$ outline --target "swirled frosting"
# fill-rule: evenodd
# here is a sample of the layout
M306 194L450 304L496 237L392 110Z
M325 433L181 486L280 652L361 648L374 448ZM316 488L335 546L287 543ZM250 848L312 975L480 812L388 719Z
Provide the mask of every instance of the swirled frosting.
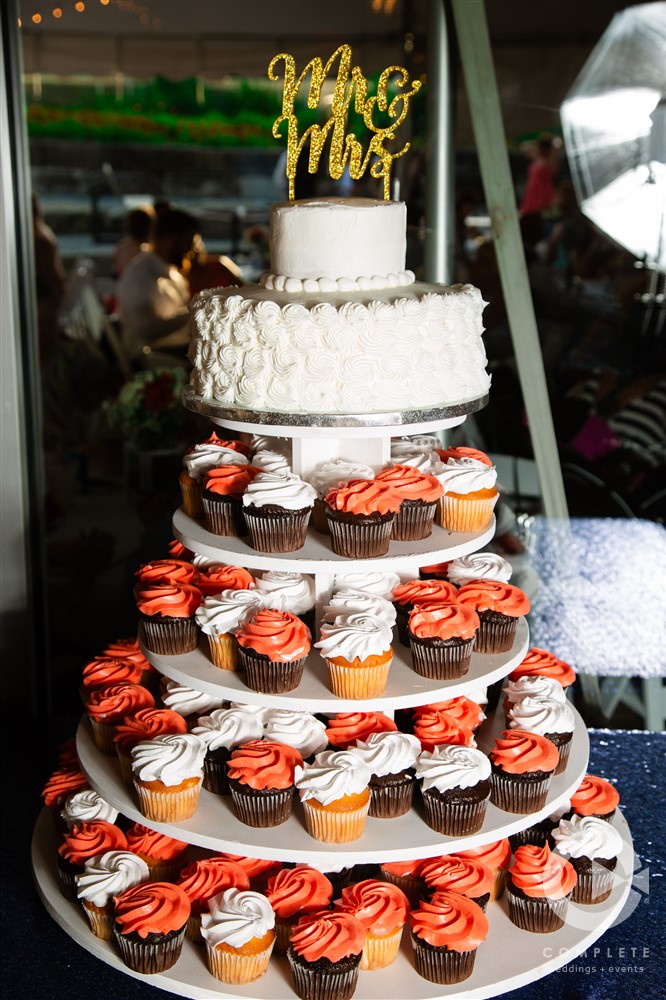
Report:
M126 835L128 848L135 853L154 859L166 862L175 860L185 853L188 847L188 843L163 834L135 822L127 831Z
M140 613L148 617L191 618L202 601L201 591L192 586L182 584L157 584L140 591L137 600L137 608Z
M425 473L430 473L433 467L439 460L438 456L434 450L440 442L437 438L430 436L395 438L390 441L390 456L391 464L409 465Z
M143 782L159 781L164 785L170 787L176 786L188 778L203 776L203 763L206 752L205 744L197 737L190 733L183 734L166 734L136 744L131 750L132 774Z
M302 765L303 759L299 751L289 745L272 741L258 739L244 744L232 751L231 759L228 765L228 777L256 790L268 789L287 789L294 784L295 769Z
M153 934L164 935L184 929L190 914L190 904L187 896L180 887L172 883L162 882L146 882L129 888L115 898L115 926L121 934L137 934L142 940Z
M170 559L152 560L140 567L135 574L138 584L138 588L142 590L150 588L157 584L183 584L196 586L198 575L196 567L192 563L182 560Z
M265 720L264 735L266 739L286 744L298 750L304 759L325 749L328 743L326 732L326 727L322 720L307 712L284 709L270 709Z
M546 676L558 681L564 687L570 686L575 680L576 675L572 667L548 651L537 647L531 647L519 665L510 673L509 678L513 680L525 675L539 675Z
M567 701L561 701L545 697L536 697L526 696L516 703L512 705L508 712L510 729L520 729L545 736L550 733L557 734L573 733L575 726L575 720L573 710Z
M242 867L250 879L251 883L255 880L260 878L267 877L281 868L281 862L238 855L227 853L221 853L215 856L234 861Z
M215 709L208 715L199 717L197 725L192 728L192 733L204 743L208 752L223 748L231 750L245 743L262 738L263 730L261 719L255 714L240 708L231 708L227 709Z
M374 655L380 655L391 649L392 635L391 627L379 617L373 615L355 612L338 614L333 622L327 621L323 622L321 628L321 639L313 644L328 659L341 657L350 662L357 661L361 662Z
M381 777L393 774L398 774L403 770L414 768L421 750L420 740L413 735L400 732L377 732L369 734L365 740L357 741L354 752L359 755L369 768L372 775Z
M486 453L478 449L466 446L453 446L446 448L442 448L436 445L435 450L440 460L445 463L455 460L459 460L465 458L474 460L492 468L492 461Z
M334 577L333 591L344 589L356 591L390 600L394 589L400 582L400 578L396 573L388 572L370 571L372 572L355 572L340 574Z
M566 695L563 687L556 679L540 674L521 674L513 680L510 676L503 686L503 693L506 700L511 703L520 702L524 697L548 698L561 702L566 701Z
M460 588L456 599L460 603L473 608L478 612L489 611L495 611L511 617L517 617L528 614L530 610L530 601L526 594L519 588L499 581L485 579L469 581Z
M409 876L418 877L423 859L411 859L407 861L397 862L381 862L380 866L381 870L396 877L402 877Z
M561 819L558 826L550 834L555 842L555 849L561 855L567 858L582 858L610 860L619 856L623 847L622 838L617 830L606 820L595 816L583 816L575 814L569 819Z
M437 464L433 469L433 473L437 478L445 493L450 493L458 495L467 495L484 490L496 490L497 472L495 466L489 466L472 458L462 457L460 458L452 458L442 463Z
M325 503L333 510L362 516L366 516L377 513L382 514L397 513L400 507L401 499L389 485L373 480L354 480L341 487L329 490L325 498Z
M228 464L238 465L249 464L248 458L235 447L229 447L233 443L237 446L237 442L222 442L218 440L219 444L210 441L196 445L186 453L183 459L184 469L191 478L199 480L213 468Z
M537 771L549 772L555 770L559 757L557 749L548 739L535 733L531 733L517 729L503 731L490 752L490 757L493 763L503 771L510 774L522 774Z
M512 574L512 567L509 562L497 553L487 551L472 553L453 560L448 564L447 576L450 581L459 587L475 579L488 579L508 583Z
M410 633L421 639L433 639L447 640L452 638L471 639L476 633L479 627L479 619L475 610L458 603L445 603L432 601L415 605L409 614L408 624Z
M354 613L368 614L379 618L383 621L392 629L396 621L396 612L392 603L384 598L365 593L361 590L345 589L339 589L332 595L329 602L323 609L323 620L331 623L339 614Z
M314 762L295 767L295 783L302 800L315 799L324 806L346 796L359 794L367 788L371 775L370 770L366 763L353 750L325 750L315 756Z
M256 581L256 589L264 598L264 606L283 611L288 611L296 615L301 615L313 608L315 603L315 593L314 578L297 572L270 570L264 572Z
M129 658L119 659L102 656L96 658L85 665L82 672L82 683L84 688L88 690L95 688L105 687L117 683L139 683L143 673L143 666Z
M323 499L329 491L353 480L373 479L375 474L373 468L358 462L352 462L342 459L320 463L309 477L309 481L317 492L319 498Z
M201 915L201 932L208 946L213 948L222 945L232 948L239 949L253 939L261 940L275 928L275 914L268 899L260 893L247 889L228 888L209 899L208 904L209 912Z
M430 601L445 602L452 602L456 600L458 591L452 584L446 581L434 579L427 580L413 579L396 585L392 593L392 599L396 604L404 606L413 606L417 604L423 604Z
M473 899L478 899L491 891L494 881L494 874L491 868L478 858L462 858L454 854L426 860L421 867L419 876L430 889L456 892Z
M413 934L433 946L459 952L467 952L475 950L486 938L488 931L488 921L483 911L475 902L456 892L441 890L436 893L430 902L422 901L417 909L413 910L410 915L410 922Z
M60 815L69 828L76 824L86 821L90 822L98 820L103 820L115 825L119 812L95 790L88 788L73 793L66 798Z
M139 663L143 669L150 669L150 665L140 648L137 637L120 639L108 645L102 652L102 657L107 657L120 660L125 659L130 659L134 662Z
M264 472L268 472L277 474L292 471L288 460L286 456L280 452L267 448L255 451L252 461L254 466Z
M335 900L334 906L336 910L352 914L357 918L368 933L375 937L381 937L391 935L406 923L410 909L409 903L404 893L394 884L370 879L366 879L343 888L340 899Z
M469 858L481 860L492 870L509 868L512 852L510 842L508 838L504 838L478 847L458 852L454 855L463 858Z
M247 570L242 567L228 565L211 561L207 557L195 556L193 562L199 571L198 587L205 596L215 595L227 590L245 590L254 587L255 583L253 575Z
M424 713L414 720L413 727L414 734L420 740L423 750L429 751L443 744L472 747L476 746L473 731L455 718L442 711L433 710Z
M329 724L327 730L327 736L330 743L337 748L344 749L354 745L360 740L366 740L372 732L397 731L397 726L395 722L383 713L375 712L351 712L349 713L338 713L329 719Z
M402 500L417 500L426 503L433 503L442 495L443 489L436 477L418 470L408 464L394 464L376 474L376 480L386 483L394 489Z
M222 707L223 701L217 696L198 691L175 680L166 679L162 685L161 698L163 705L184 717L204 715L213 710Z
M105 820L96 820L92 821L82 821L74 826L63 836L63 840L58 849L60 856L70 862L83 866L87 860L113 850L127 851L127 843L125 835L119 827Z
M260 610L240 624L236 632L238 644L266 656L273 662L291 662L299 659L309 652L311 645L311 638L309 630L299 618L290 612L265 608Z
M120 850L107 852L86 862L83 873L75 876L77 891L77 898L100 908L104 907L113 898L131 887L147 880L149 876L148 864L131 851Z
M215 637L235 632L240 625L259 610L265 607L264 597L257 588L250 589L226 589L217 594L204 597L202 604L196 609L195 618L198 626L204 634L210 635Z
M586 774L571 799L571 808L579 815L588 816L594 814L605 815L611 813L617 808L620 798L618 791L610 782L601 777L590 774Z
M563 858L553 853L547 843L542 847L527 844L516 848L513 864L508 870L513 884L530 898L541 898L560 899L568 896L576 884L577 876L573 866Z
M417 719L428 713L440 711L445 713L459 723L472 730L476 729L486 717L479 704L466 696L460 696L443 701L433 703L423 706L417 706L413 711L413 718Z
M222 497L227 496L239 498L260 471L252 465L227 464L208 471L203 478L204 495L211 494Z
M102 724L117 722L141 709L154 707L154 698L147 688L137 684L120 682L107 687L93 689L85 706L86 715Z
M490 778L491 770L488 758L479 750L469 746L441 744L434 747L432 751L422 751L416 763L416 773L421 782L422 791L426 791L433 788L440 792L445 792L455 788L471 788Z
M244 868L234 861L217 857L210 857L195 861L181 871L177 884L187 894L193 913L200 913L204 910L208 901L215 895L229 888L244 889L250 889L250 879Z
M242 501L244 506L263 507L269 505L275 505L283 509L294 511L312 507L316 498L316 492L311 485L292 472L260 472L248 485L243 494Z
M292 931L290 945L294 952L310 964L324 958L334 963L348 956L360 954L364 948L366 936L365 928L357 918L350 913L325 909L308 914L299 919Z
M42 788L41 795L45 806L52 809L62 804L70 794L90 787L88 780L79 767L67 766L53 771Z
M128 751L138 742L167 733L184 733L188 730L185 721L181 715L171 709L159 708L148 708L139 710L115 726L114 744L122 750Z
M276 915L281 919L287 919L297 914L311 913L327 908L330 904L333 893L333 887L326 875L311 866L297 864L294 868L281 870L268 880L266 895Z

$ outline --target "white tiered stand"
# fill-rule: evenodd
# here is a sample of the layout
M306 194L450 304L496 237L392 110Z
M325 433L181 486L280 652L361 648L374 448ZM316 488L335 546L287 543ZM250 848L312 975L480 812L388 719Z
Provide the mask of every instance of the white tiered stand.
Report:
M564 773L553 779L545 808L529 816L512 815L489 805L482 831L466 838L444 838L429 828L417 811L390 821L369 818L363 836L352 844L324 845L307 835L298 802L291 820L279 827L265 830L248 827L236 820L227 798L203 791L195 816L176 825L148 822L140 812L114 758L98 753L85 719L77 731L77 752L90 783L123 815L203 849L262 858L340 866L429 857L477 846L514 834L548 816L569 799L587 769L589 746L586 727L578 713L569 762ZM619 810L614 821L624 843L610 897L596 906L569 905L567 923L559 932L543 936L522 931L509 922L504 899L488 904L489 935L479 949L473 975L461 985L445 987L428 982L415 973L407 932L397 961L387 969L361 973L355 996L359 1000L385 1000L390 996L421 1000L443 997L490 998L539 979L573 959L597 940L621 910L631 887L633 850L629 828ZM522 658L529 644L527 623L521 619L512 651L496 656L473 655L470 671L462 681L435 682L422 679L411 669L409 655L397 640L386 693L370 702L338 699L331 693L322 661L316 652L310 656L299 689L283 695L262 695L247 689L240 675L214 668L204 643L196 652L174 657L146 655L163 675L225 700L328 713L370 709L392 714L397 709L465 694L478 684L490 684L506 676ZM187 394L184 403L223 427L245 434L271 434L292 439L292 470L306 478L320 462L339 457L361 461L378 470L389 461L390 437L429 433L459 424L486 401L477 400L456 408L423 413L319 418L316 425L297 417L282 420L274 414L232 411ZM318 625L336 575L362 570L394 571L404 579L418 577L419 566L446 561L477 550L493 537L494 527L477 534L450 533L436 526L431 537L418 543L392 542L387 557L356 562L334 555L326 538L310 528L304 547L293 554L269 555L254 551L244 539L214 536L180 510L173 517L174 534L188 549L224 562L257 570L284 569L315 575ZM252 998L259 1000L294 1000L287 959L274 956L266 976L249 986L230 988L209 975L203 949L186 940L179 962L166 973L143 977L126 968L112 944L93 937L83 910L60 894L54 859L57 844L50 817L44 810L34 830L32 854L36 885L50 914L81 946L120 971L178 995L194 998ZM504 725L501 707L477 732L478 747L487 751Z

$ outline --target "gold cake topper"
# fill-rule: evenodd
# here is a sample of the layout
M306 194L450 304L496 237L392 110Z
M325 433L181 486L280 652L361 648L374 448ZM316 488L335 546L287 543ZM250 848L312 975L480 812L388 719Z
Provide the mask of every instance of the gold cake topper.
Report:
M297 162L304 146L309 142L308 172L313 173L317 170L324 146L330 134L329 173L332 179L339 180L348 162L350 176L355 180L362 178L373 155L378 157L369 170L372 176L383 179L383 198L390 199L390 174L392 162L406 153L410 146L408 142L397 152L389 152L383 143L395 139L395 133L408 113L410 99L420 90L421 82L413 79L410 90L403 90L410 83L407 71L401 66L390 66L383 70L379 78L376 96L368 96L368 83L359 66L351 66L352 55L351 46L344 44L335 51L324 65L319 57L312 58L297 78L294 57L282 52L271 60L268 70L269 79L276 81L280 78L275 68L280 61L284 60L284 76L282 114L275 120L272 131L274 138L281 138L281 123L287 122L287 153L286 174L289 185L289 199L294 200ZM294 109L294 103L300 88L309 72L311 76L307 104L308 108L316 109L319 105L323 85L337 58L339 63L333 94L330 119L322 125L312 124L299 136L299 124ZM347 115L353 97L355 111L362 116L366 128L373 133L366 153L354 134L347 131ZM382 127L372 119L376 111L387 114L391 122ZM389 82L395 73L393 83L400 91L389 103L387 93Z

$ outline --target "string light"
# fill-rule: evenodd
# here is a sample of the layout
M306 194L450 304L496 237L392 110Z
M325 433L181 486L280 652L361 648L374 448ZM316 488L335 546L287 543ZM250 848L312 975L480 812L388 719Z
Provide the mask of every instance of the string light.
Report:
M83 12L85 9L85 4L82 0L78 0L78 1L75 5L75 10L78 12Z
M60 19L62 16L62 9L58 7L57 7L53 9L52 14L55 19Z
M37 13L36 13L32 15L31 19L34 24L40 24L42 20L42 18L41 14Z

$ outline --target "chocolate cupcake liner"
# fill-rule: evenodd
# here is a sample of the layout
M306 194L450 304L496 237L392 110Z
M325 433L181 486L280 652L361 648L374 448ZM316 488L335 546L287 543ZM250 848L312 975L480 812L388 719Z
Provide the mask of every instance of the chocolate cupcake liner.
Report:
M114 936L124 963L135 972L148 975L163 972L173 967L181 954L185 936L186 926L179 931L165 936L159 941L139 941L121 933L114 923Z
M329 523L326 514L326 505L322 499L316 498L314 504L312 514L311 524L318 532L326 535L330 535Z
M229 779L229 785L233 810L236 817L246 825L257 828L265 828L277 826L287 821L291 815L293 810L294 788L261 790L249 789L233 779Z
M398 875L385 871L382 867L381 872L381 878L385 881L398 887L406 896L412 909L418 907L421 896L422 881L415 875Z
M238 645L235 636L231 633L224 633L218 636L208 635L208 642L211 659L214 665L219 668L225 670L236 671L239 665L238 660Z
M297 616L309 630L312 636L315 629L315 609L314 605L311 609L297 614Z
M541 779L532 779L522 780L520 775L505 775L494 771L491 775L491 802L499 808L510 813L527 814L540 810L545 804L548 791L551 781L551 773Z
M437 505L437 501L427 503L422 501L404 500L393 522L392 531L392 539L397 540L414 541L429 537L432 533Z
M102 940L109 941L113 941L113 928L114 918L112 906L106 908L102 908L95 905L86 900L82 900L81 904L89 922L91 930L94 936Z
M94 743L97 749L108 756L116 756L114 737L116 733L115 726L109 723L102 723L93 718L88 715Z
M509 836L509 840L511 848L514 853L519 846L530 845L544 847L547 842L554 825L546 821L523 830Z
M494 509L500 493L496 493L494 497L483 499L472 499L444 494L438 501L435 517L438 524L449 531L471 533L485 530L490 525Z
M118 760L121 774L123 780L128 787L133 787L133 776L131 762L131 757L127 754L123 753L116 743L115 748L116 756Z
M193 943L197 945L204 945L204 940L201 934L201 914L198 912L191 912L186 925L186 938Z
M333 694L339 698L366 699L379 697L385 692L392 656L385 663L374 666L348 666L335 663L331 660L326 659L329 672L329 678Z
M408 813L412 805L415 782L413 777L406 777L402 780L384 784L371 782L370 787L371 794L368 815L375 818L390 819Z
M240 500L226 499L213 499L204 495L202 499L205 526L208 531L220 536L230 536L243 537L247 535L248 530Z
M276 914L275 923L275 954L286 955L288 951L291 937L292 929L294 925L294 921L290 919L281 919Z
M398 637L402 645L408 648L410 647L409 631L408 626L409 615L414 605L410 603L406 605L394 602L393 605L396 611L396 624L398 633Z
M472 650L476 651L475 638L468 639L456 644L450 645L445 642L440 643L430 640L426 643L410 633L410 647L412 658L412 666L416 673L429 679L438 680L456 679L464 676L468 672L471 660Z
M474 966L476 955L476 949L465 952L456 952L445 947L437 948L420 939L412 931L411 935L416 971L421 977L431 982L442 985L447 985L462 982L471 976Z
M231 756L231 751L221 748L214 751L208 751L204 759L203 786L206 790L218 795L226 795L230 794L229 785L227 775L227 764Z
M460 796L453 800L448 800L427 790L422 792L422 798L426 822L430 828L445 836L464 836L478 832L481 828L485 818L488 802L488 797L482 799L472 798L466 801Z
M559 734L561 733L546 733L545 737L551 741L555 745L558 750L559 759L553 775L561 774L565 771L569 758L571 748L573 733Z
M133 783L141 813L147 818L157 822L173 823L187 819L194 815L198 806L202 782L200 777L197 782L179 790L177 785L173 788L157 789L147 787L135 779Z
M56 857L58 877L58 885L61 893L65 898L74 902L78 902L77 887L75 876L83 872L83 866L77 866L65 859L58 853Z
M369 797L368 802L364 805L355 809L343 812L333 811L311 805L308 800L302 801L307 831L316 840L327 843L347 843L359 839L363 834L369 809Z
M198 631L195 617L172 618L164 616L157 616L153 617L141 616L143 638L147 651L160 655L178 655L195 650L198 644Z
M270 660L267 656L258 655L252 650L239 645L238 649L240 666L245 671L245 681L248 687L257 692L269 694L278 694L297 689L303 674L306 657L289 662L278 662Z
M366 939L361 958L360 970L374 970L384 968L392 964L397 957L400 947L403 929L401 925L392 933L379 938L366 932Z
M267 512L260 513L261 508L244 507L244 515L249 533L249 542L252 548L258 551L270 553L290 552L302 548L306 538L311 512L310 508L298 511L284 511L278 514Z
M509 917L513 923L521 929L537 933L550 933L564 927L569 897L560 899L524 898L512 894L509 883L507 890L508 910Z
M144 857L149 868L149 876L148 880L151 882L177 882L181 872L187 863L186 854L183 858L172 861L149 861Z
M357 955L357 963L350 968L347 958L341 963L330 963L331 968L322 968L321 961L314 967L303 964L290 948L288 958L292 972L294 989L298 997L302 1000L351 1000L357 985L361 955ZM336 968L336 964L342 964L342 968Z
M474 649L475 653L492 654L506 652L511 650L515 639L518 619L495 612L486 612L480 611L479 616L480 626L476 634L476 643Z
M219 949L206 943L206 958L209 971L216 979L225 983L236 985L240 985L252 982L262 977L267 971L271 954L273 950L273 941L270 946L262 952L255 954L247 954Z
M376 558L388 554L392 533L392 526L395 515L384 515L384 520L370 521L353 523L349 521L337 520L331 516L327 507L327 514L333 551L338 555L354 559Z
M599 903L608 898L614 885L614 870L607 868L593 860L590 870L581 871L576 867L577 882L573 889L571 898L573 902L588 905Z

